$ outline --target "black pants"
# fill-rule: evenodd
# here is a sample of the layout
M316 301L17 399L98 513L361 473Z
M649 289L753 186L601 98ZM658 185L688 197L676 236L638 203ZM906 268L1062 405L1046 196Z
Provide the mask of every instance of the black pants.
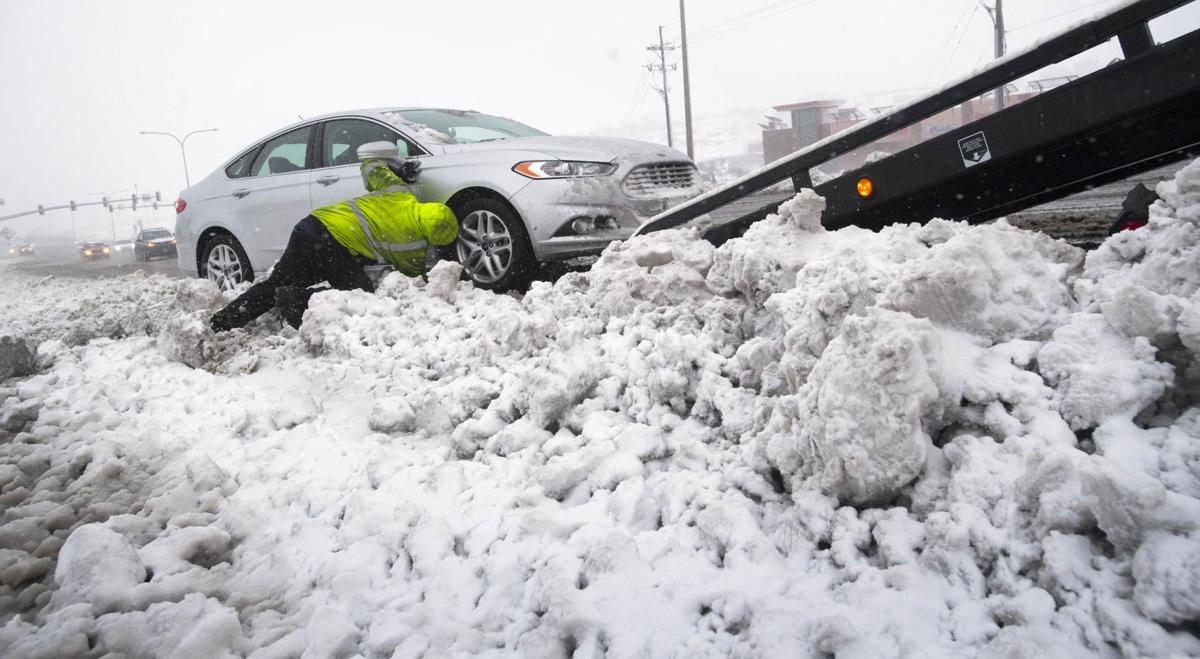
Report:
M339 290L361 289L372 293L374 285L363 269L364 262L335 240L323 224L311 214L296 224L285 249L269 277L257 283L213 316L211 323L214 330L223 331L244 326L276 306L278 296L285 319L294 327L298 327L309 298L316 291L308 287L324 282Z

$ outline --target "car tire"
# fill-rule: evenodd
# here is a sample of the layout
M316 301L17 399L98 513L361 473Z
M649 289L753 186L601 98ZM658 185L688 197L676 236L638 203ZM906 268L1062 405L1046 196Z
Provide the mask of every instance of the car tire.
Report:
M459 234L455 246L457 259L464 269L464 276L473 282L477 287L498 292L525 288L536 273L538 265L524 223L516 212L503 201L487 197L477 197L456 205L454 209L459 225Z
M218 234L206 242L203 247L199 264L199 276L215 282L221 290L229 290L241 283L254 280L254 273L248 257L237 239L227 234Z

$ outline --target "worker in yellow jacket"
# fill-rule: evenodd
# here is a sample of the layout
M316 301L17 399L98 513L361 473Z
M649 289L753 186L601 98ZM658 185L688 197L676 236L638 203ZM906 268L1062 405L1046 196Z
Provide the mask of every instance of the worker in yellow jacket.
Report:
M360 169L368 195L317 209L297 224L281 257L275 264L269 277L253 286L212 317L210 324L218 332L244 326L273 307L278 307L287 323L298 328L315 286L323 282L336 289L374 291L373 285L363 266L374 263L389 264L408 276L424 276L428 245L445 246L456 240L458 230L456 218L448 207L439 203L422 203L402 187L415 181L420 172L417 160L400 161L395 154L395 145L372 143L359 148L358 153L363 162Z

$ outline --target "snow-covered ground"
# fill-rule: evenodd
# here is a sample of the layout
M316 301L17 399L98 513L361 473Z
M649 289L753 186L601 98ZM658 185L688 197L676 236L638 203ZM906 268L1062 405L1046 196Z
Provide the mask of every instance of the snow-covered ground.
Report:
M823 202L808 191L720 250L681 229L612 246L593 269L534 287L523 299L471 289L442 263L426 285L393 274L376 294L330 292L317 295L299 333L271 318L218 339L203 331L205 318L225 299L205 282L139 275L105 281L60 281L0 270L0 334L22 335L37 346L38 372L0 383L0 656L306 657L529 656L964 657L1183 656L1200 654L1200 162L1161 186L1149 228L1116 236L1092 253L1001 223L976 227L947 223L824 232L816 219Z

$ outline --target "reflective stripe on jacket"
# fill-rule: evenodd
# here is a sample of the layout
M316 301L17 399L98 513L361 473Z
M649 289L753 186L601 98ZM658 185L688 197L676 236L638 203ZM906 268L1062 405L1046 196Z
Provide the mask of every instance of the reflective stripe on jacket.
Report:
M390 264L405 275L418 276L424 274L427 247L447 245L455 240L458 230L456 218L448 207L439 203L421 203L411 193L398 190L404 183L385 166L380 167L378 161L369 161L362 164L363 174L370 194L314 210L311 214L319 219L338 242L357 255Z

